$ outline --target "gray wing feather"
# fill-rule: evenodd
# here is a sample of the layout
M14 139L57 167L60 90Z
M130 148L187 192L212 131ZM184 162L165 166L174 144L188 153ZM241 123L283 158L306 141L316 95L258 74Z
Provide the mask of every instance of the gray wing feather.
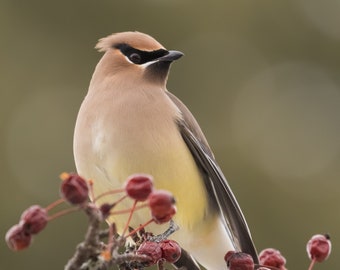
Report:
M245 219L235 197L232 192L223 173L216 162L204 135L195 119L183 103L176 97L167 91L169 97L181 111L183 118L178 120L179 129L183 138L191 152L196 162L202 173L205 184L213 204L218 206L220 214L223 218L226 229L230 235L239 251L240 251L250 254L253 258L255 263L258 263L257 252L253 242Z

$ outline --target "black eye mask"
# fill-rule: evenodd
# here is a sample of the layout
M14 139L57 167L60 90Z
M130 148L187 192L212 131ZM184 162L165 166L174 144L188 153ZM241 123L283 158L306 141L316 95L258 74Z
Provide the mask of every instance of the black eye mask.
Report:
M126 44L119 44L114 46L114 48L118 49L133 63L139 65L156 60L157 59L168 54L169 53L166 49L161 49L153 51L144 51L136 49Z

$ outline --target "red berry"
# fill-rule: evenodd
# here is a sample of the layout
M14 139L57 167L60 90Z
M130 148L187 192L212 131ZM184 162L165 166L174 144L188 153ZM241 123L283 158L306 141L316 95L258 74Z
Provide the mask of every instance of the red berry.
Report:
M81 177L76 174L72 173L70 174L62 174L62 178L61 191L62 196L70 203L73 204L82 204L88 200L89 188L86 181Z
M327 259L330 254L331 250L331 245L330 238L328 234L324 235L318 234L316 235L315 235L308 241L307 246L307 252L310 259L319 262L321 262Z
M162 258L164 258L167 262L172 263L174 263L180 258L181 254L181 248L177 242L173 240L165 240L160 242L162 253Z
M259 260L261 265L265 266L269 266L284 270L285 268L286 260L282 255L279 250L277 250L272 248L269 248L262 250L259 255Z
M108 218L110 214L111 209L115 206L115 205L107 203L103 203L99 208L101 212L104 219Z
M22 224L18 224L13 226L7 231L5 238L7 244L10 249L14 251L18 251L26 248L30 245L32 240L32 236L31 234L26 232Z
M20 218L24 229L26 233L31 234L36 234L43 230L47 224L48 220L48 215L46 209L43 208L38 205L33 205L24 211Z
M228 262L229 258L234 254L237 253L233 250L231 250L227 252L224 257L225 262Z
M227 266L229 270L254 270L254 263L253 259L250 255L245 253L239 252L230 253L228 252L225 256L225 259L227 256Z
M161 248L160 243L148 241L142 243L136 252L137 255L145 255L149 257L150 259L149 261L145 262L145 266L148 266L156 264L162 257L162 252Z
M125 187L126 192L130 198L140 201L145 201L153 190L153 180L152 176L145 174L135 174L130 176L127 180Z
M158 224L164 223L169 221L175 214L176 213L175 200L173 196L170 192L163 190L155 190L157 191L152 192L148 198L148 200L149 206L151 210L151 214L155 222Z
M177 210L175 206L171 206L165 215L163 214L158 215L153 213L152 214L153 219L156 224L162 224L170 221L175 214L176 214Z

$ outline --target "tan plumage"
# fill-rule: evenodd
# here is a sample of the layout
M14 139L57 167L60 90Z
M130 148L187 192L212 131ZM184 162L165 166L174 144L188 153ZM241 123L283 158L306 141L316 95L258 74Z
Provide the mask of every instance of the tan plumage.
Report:
M150 36L136 32L125 32L112 35L100 40L96 48L105 53L95 69L87 95L81 106L77 120L74 138L74 152L77 169L80 174L87 178L93 179L96 194L121 185L130 174L137 173L147 173L153 175L156 187L169 190L175 195L178 211L174 219L181 229L172 236L203 265L209 269L227 269L222 256L230 249L243 250L251 254L256 260L256 252L243 216L233 195L222 173L216 163L206 140L197 122L183 103L166 90L166 82L171 62L181 57L181 53L167 50ZM136 212L132 226L148 221L149 213L145 210ZM120 228L126 220L126 216L113 218ZM164 226L151 228L156 233L165 230ZM124 208L130 206L125 203L120 206Z

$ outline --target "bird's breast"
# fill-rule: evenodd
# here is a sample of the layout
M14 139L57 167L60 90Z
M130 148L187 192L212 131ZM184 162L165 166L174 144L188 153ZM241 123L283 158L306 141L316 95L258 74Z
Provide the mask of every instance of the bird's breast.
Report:
M88 130L87 139L75 146L75 153L77 168L80 173L94 181L94 189L97 194L121 186L128 176L135 173L146 173L153 176L156 188L169 190L174 194L177 204L178 211L176 219L180 225L189 228L193 228L200 223L206 214L208 204L206 192L201 175L190 152L182 138L176 123L178 115L177 108L165 95L157 98L144 95L138 98L126 99L122 96L118 100L111 100L110 107L102 106L88 113L92 115L86 118ZM77 160L77 152L83 156ZM145 219L145 212L139 217ZM77 126L75 135L77 137Z

